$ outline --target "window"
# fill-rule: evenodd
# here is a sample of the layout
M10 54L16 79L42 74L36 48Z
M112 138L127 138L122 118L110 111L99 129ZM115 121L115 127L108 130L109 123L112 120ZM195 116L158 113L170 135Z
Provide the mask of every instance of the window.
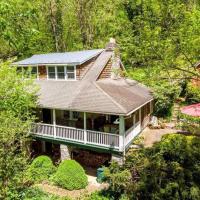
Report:
M70 80L74 80L76 76L75 75L75 66L48 66L48 79L57 79Z
M37 67L32 67L31 70L31 76L34 76L32 77L37 78L37 76L38 72Z
M57 78L60 79L65 79L65 71L64 66L57 66Z
M76 67L72 66L67 66L66 69L67 75L67 79L75 79L75 69L74 68Z
M48 67L48 78L51 79L55 79L56 77L56 67L54 66L50 67Z

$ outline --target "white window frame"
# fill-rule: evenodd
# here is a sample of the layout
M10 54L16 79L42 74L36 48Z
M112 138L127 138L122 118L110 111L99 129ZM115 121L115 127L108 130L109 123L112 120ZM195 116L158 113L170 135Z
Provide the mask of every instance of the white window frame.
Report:
M69 81L76 81L76 66L74 65L66 65L65 68L65 79ZM68 74L67 69L68 66L70 66L74 68L74 73L73 71L74 77L74 79L68 79L67 72ZM71 72L71 74L72 74L72 73Z
M77 80L76 75L76 65L46 65L47 76L47 80L52 80L67 81L75 81ZM65 77L64 79L58 79L57 68L58 67L60 66L63 66L64 67L64 71ZM67 67L69 66L73 66L74 68L74 79L68 79L67 74ZM49 67L55 67L55 78L49 78Z

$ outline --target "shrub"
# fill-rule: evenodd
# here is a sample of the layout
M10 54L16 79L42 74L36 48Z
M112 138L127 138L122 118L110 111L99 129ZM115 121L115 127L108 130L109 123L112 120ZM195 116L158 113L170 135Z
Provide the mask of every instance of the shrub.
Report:
M39 188L35 187L31 187L26 189L25 189L21 195L21 198L19 199L26 200L37 200L41 199L48 200L61 200L60 198L54 195L46 193Z
M56 173L52 176L51 180L57 185L63 188L70 190L81 189L86 187L88 183L87 177L83 168L74 160L64 160L59 166Z
M124 198L134 199L146 199L153 200L166 199L175 200L179 199L190 200L198 200L200 195L200 166L199 162L200 152L200 141L199 137L193 136L187 136L179 134L169 134L164 136L163 136L161 141L155 144L151 148L138 149L132 152L126 157L126 161L124 166L110 166L108 170L110 172L106 178L108 178L108 183L113 187L110 187L111 192L113 193L114 199L118 199L124 194ZM124 175L116 179L116 174L122 173L127 169L131 174L131 179L127 180Z
M187 92L186 97L186 101L189 103L196 103L200 102L200 91L199 87L192 84L193 83L188 83L186 90L187 91L186 94Z
M89 196L84 197L84 200L109 200L110 198L105 196L102 194L100 193L102 192L94 192L94 193L87 195Z
M53 164L51 159L47 156L40 156L36 158L35 158L29 167L27 171L27 177L28 181L35 183L42 182L40 181L46 180L56 171L56 167Z

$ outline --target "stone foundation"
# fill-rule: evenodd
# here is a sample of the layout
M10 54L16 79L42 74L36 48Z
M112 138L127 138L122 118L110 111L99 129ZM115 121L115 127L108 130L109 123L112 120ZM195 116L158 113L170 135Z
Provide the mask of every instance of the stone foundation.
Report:
M112 154L111 162L112 160L112 162L116 162L120 165L122 165L124 163L124 159L123 156L117 155Z
M111 154L105 153L101 153L93 151L81 149L73 149L72 154L72 159L74 159L81 164L88 167L92 167L97 168L104 165L105 166L107 166L109 163L111 159Z
M71 158L71 150L69 146L65 145L62 145L61 143L60 148L60 157L61 161L66 160L72 159Z

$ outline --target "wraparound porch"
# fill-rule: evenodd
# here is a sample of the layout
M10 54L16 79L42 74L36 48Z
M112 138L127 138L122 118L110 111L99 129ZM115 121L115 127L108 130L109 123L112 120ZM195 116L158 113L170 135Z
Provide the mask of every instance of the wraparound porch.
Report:
M34 136L43 139L55 140L58 142L66 142L66 144L71 144L96 148L112 151L119 152L125 152L125 151L131 143L135 136L137 136L146 125L148 124L151 111L152 111L152 103L150 102L145 105L137 110L132 114L128 116L115 116L102 114L86 113L81 113L70 111L53 110L49 110L49 114L50 116L48 120L47 114L42 113L38 118L38 123L33 124L32 132Z

